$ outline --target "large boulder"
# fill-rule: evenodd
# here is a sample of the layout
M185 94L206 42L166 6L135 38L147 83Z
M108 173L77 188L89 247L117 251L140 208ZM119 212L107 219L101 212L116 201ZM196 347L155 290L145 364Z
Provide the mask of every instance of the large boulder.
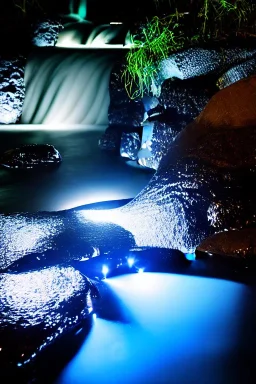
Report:
M247 60L232 67L223 73L217 81L217 84L220 90L244 78L246 78L252 75L256 74L256 57L251 58L253 59Z
M254 40L248 38L231 40L224 40L217 43L213 42L203 46L187 48L174 53L167 58L161 61L157 68L151 91L148 95L132 100L126 94L123 72L125 63L122 59L113 69L110 79L110 101L108 118L110 125L99 144L102 149L112 149L119 150L122 134L126 130L133 135L149 121L153 124L151 139L144 141L142 133L141 149L138 153L137 159L140 164L150 168L157 169L160 159L177 134L201 112L213 94L239 80L255 74L255 62L256 52ZM138 91L133 84L134 95ZM126 143L133 148L133 143L128 144L126 135ZM121 147L120 152L128 155ZM135 159L134 151L130 158ZM163 151L161 155L161 146Z
M133 234L138 246L155 246L167 248L175 248L187 253L193 252L203 239L218 232L236 230L240 234L239 229L255 226L256 204L253 187L255 180L256 96L256 77L252 76L236 83L215 94L200 115L180 133L169 147L167 154L162 160L156 173L146 188L129 204L118 211L109 216L111 221L117 223Z
M57 341L70 335L74 338L77 331L82 328L93 309L92 304L94 299L98 297L98 291L92 282L72 267L65 267L56 266L38 271L16 274L0 273L0 335L1 339L0 362L1 372L3 380L10 378L15 372L21 383L25 367L37 364L45 352L49 352L49 348Z
M237 41L236 46L229 46L227 42L219 42L218 48L215 44L210 47L192 47L185 50L178 51L162 61L159 65L155 81L153 85L157 94L160 95L162 82L167 79L172 78L177 78L182 80L212 74L220 74L232 67L247 60L252 59L256 54L255 44L251 42L248 44L245 38L245 41Z
M142 144L141 149L138 153L138 160L139 164L150 168L157 169L161 159L167 152L170 145L179 133L201 113L213 94L217 92L217 88L214 84L212 77L201 77L187 80L169 79L164 81L159 99L159 105L155 108L148 112L149 116L148 121L143 122L143 132L148 129L149 124L151 124L151 130L150 139L147 134L142 136Z

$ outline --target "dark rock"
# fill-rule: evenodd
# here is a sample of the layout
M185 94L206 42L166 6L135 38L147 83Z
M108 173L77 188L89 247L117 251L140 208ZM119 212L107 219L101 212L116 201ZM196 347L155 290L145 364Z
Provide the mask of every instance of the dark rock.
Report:
M138 155L139 160L139 164L150 168L157 169L161 159L167 152L170 145L176 137L178 133L182 131L186 125L193 121L199 115L210 99L213 94L217 92L217 87L213 86L211 79L197 78L198 79L178 80L168 80L164 81L159 99L159 103L155 108L148 111L148 121L151 126L152 131L149 138L142 138L142 148ZM147 125L147 120L144 123L144 130Z
M50 46L55 46L57 42L59 34L59 33L63 28L62 24L58 20L44 19L45 20L40 20L33 24L32 25L32 32L31 41L33 46L43 47Z
M178 125L173 122L167 123L163 121L159 120L153 121L152 123L146 124L146 121L143 130L147 129L151 130L150 134L144 134L142 137L142 141L141 148L137 155L139 164L145 167L150 168L157 170L160 162L167 152L169 147L176 137L179 132L187 125L185 118L182 125L181 116Z
M152 83L154 96L159 96L161 92L161 86L165 79L177 78L182 80L202 76L216 74L214 75L220 74L233 66L253 58L256 53L255 44L248 46L241 46L229 47L223 43L218 47L204 47L193 47L179 51L173 54L166 59L162 60L158 67L158 71L153 84Z
M110 125L129 127L130 128L134 127L138 127L142 124L144 117L144 109L143 105L141 101L129 100L120 105L116 105L113 101L110 102L108 114L108 120Z
M256 228L250 228L246 229L221 232L213 235L202 241L200 245L196 249L201 252L206 252L212 256L213 254L221 256L239 258L246 259L251 256L256 255ZM254 264L256 261L254 256L254 258Z
M51 145L47 144L32 144L30 145L25 145L19 148L9 150L4 153L0 158L0 165L10 168L14 168L27 169L33 168L44 167L55 166L60 164L62 160L60 153Z
M134 132L129 133L123 132L122 134L120 148L120 155L123 157L128 158L132 160L136 160L141 145L141 141L140 137L138 133Z
M113 98L111 99L108 111L108 120L110 125L129 127L129 128L136 127L140 126L144 118L144 113L145 113L142 101L141 100L135 101L136 100L131 100L125 95L123 99L121 94L119 94L120 99L118 102Z
M207 49L199 47L189 48L185 50L177 52L172 55L168 58L162 61L159 67L159 76L162 81L169 78L173 78L186 79L209 74L216 71L220 67L222 59L221 53L216 50L212 49Z
M99 145L100 149L114 152L120 154L120 148L122 135L125 134L124 138L126 139L126 143L132 147L134 146L135 142L129 144L127 140L128 140L129 136L132 140L137 137L140 138L142 133L142 127L136 127L129 129L129 127L121 126L110 125L106 130L102 136L99 141ZM137 138L136 141L137 143Z
M234 66L225 72L221 75L217 82L218 88L222 89L240 80L248 77L256 73L256 58L252 58L254 59L249 60Z
M123 228L112 223L104 223L108 210L99 210L100 218L99 223L84 218L84 213L84 209L62 211L57 213L46 212L5 215L0 215L0 272L24 272L42 269L46 267L57 265L69 265L73 262L87 260L104 253L126 251L134 247L134 240L131 234ZM93 208L88 207L89 211Z
M71 267L55 267L33 272L14 274L0 274L0 337L1 341L0 358L0 365L2 373L8 371L11 375L13 369L20 369L39 358L42 353L57 340L72 332L76 332L82 327L84 322L92 311L92 301L98 297L98 292L95 286L85 277L79 272Z
M125 228L133 233L136 239L136 244L142 246L157 246L165 248L174 248L189 253L193 252L203 239L218 232L255 226L256 216L256 202L252 186L255 182L255 142L256 100L255 96L256 80L255 76L236 83L215 94L196 120L183 130L169 147L167 155L161 160L158 170L147 187L126 207L121 208Z
M146 95L144 96L143 96L142 100L144 107L145 111L147 112L157 107L159 103L159 99L153 96Z
M24 72L25 68L25 58L21 56L6 58L0 56L0 124L14 124L18 122L20 117L22 113L22 109L25 96Z
M114 152L119 153L121 138L122 133L122 129L120 129L120 127L112 125L113 126L109 126L99 140L99 148L103 150L113 151Z
M123 76L124 63L118 62L113 69L110 76L109 95L110 93L110 103L108 113L108 119L110 125L123 126L131 128L132 127L139 127L143 121L145 112L143 104L140 99L135 100L131 100L128 95L125 88L125 84Z
M199 78L184 80L177 80L168 79L162 84L161 93L159 100L160 104L168 111L170 109L168 116L166 116L169 122L174 121L178 124L178 116L182 115L182 121L186 120L189 123L200 114L210 99L219 89L214 84L214 80L210 77L197 77ZM173 119L172 117L172 113L174 113Z

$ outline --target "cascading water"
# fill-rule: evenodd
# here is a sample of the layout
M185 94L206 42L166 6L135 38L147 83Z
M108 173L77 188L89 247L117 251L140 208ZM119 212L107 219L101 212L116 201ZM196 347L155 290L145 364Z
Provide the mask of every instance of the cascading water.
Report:
M130 41L128 29L121 23L95 24L87 19L87 0L70 0L69 7L69 14L62 15L64 28L59 34L56 47L46 48L41 48L33 52L29 57L25 72L26 96L24 104L21 122L23 124L45 124L108 125L109 92L108 92L110 72L116 62L124 53L123 48L129 46Z
M81 50L54 48L49 49L40 49L35 51L29 58L25 73L26 94L22 117L22 124L73 124L108 125L108 120L109 92L108 92L110 72L114 64L122 54L122 50L95 50L91 49Z
M62 15L64 29L60 32L58 40L56 45L60 47L76 47L80 48L89 47L104 47L121 48L125 46L127 47L131 45L130 33L126 25L123 24L122 20L115 20L114 22L110 22L106 19L102 22L94 22L90 20L90 14L88 19L87 14L88 5L86 0L70 0L69 5L69 14ZM102 11L102 4L96 4L101 12L105 13L104 8Z

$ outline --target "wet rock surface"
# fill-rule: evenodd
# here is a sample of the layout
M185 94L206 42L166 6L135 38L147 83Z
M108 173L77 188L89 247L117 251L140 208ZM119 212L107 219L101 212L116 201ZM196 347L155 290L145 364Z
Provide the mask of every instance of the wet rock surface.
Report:
M0 320L1 349L0 354L0 365L3 377L9 372L11 376L14 370L20 370L20 382L24 368L32 363L34 364L40 356L46 350L57 340L73 332L73 334L83 326L83 322L87 319L92 310L92 301L98 297L98 291L92 283L78 271L71 267L63 267L55 266L44 270L26 273L12 274L0 274L0 307L1 311Z
M18 122L20 117L21 117L23 104L25 96L24 71L25 69L25 58L20 55L16 57L12 57L2 56L2 58L0 53L0 124L14 124Z
M0 272L10 271L15 272L23 271L24 272L41 269L47 266L52 266L58 264L65 265L70 264L74 261L80 261L89 259L102 253L124 251L136 246L132 235L120 226L110 222L105 222L105 216L108 215L108 210L99 211L100 215L99 223L92 220L86 221L83 216L83 210L77 210L69 210L56 213L44 212L33 214L0 215L0 229L1 233L0 240Z
M60 31L63 29L63 25L61 24L60 20L46 19L42 19L37 21L37 22L32 24L31 41L33 46L42 47L55 46L57 42Z
M215 233L255 226L256 205L253 191L251 187L255 181L255 92L255 75L236 83L215 94L197 119L189 125L180 133L169 147L166 155L162 160L156 173L147 187L128 205L120 209L121 214L115 221L134 234L136 244L140 246L156 246L166 248L175 248L187 253L193 252L203 239ZM136 214L136 220L132 219Z
M60 154L57 149L53 146L48 144L33 144L29 145L25 145L19 148L9 150L3 153L0 157L0 165L10 168L21 169L30 169L48 167L52 167L60 165L62 159Z
M179 133L200 114L212 96L218 89L212 86L211 82L204 78L196 80L195 79L187 80L166 80L163 84L161 94L159 98L160 104L154 109L148 112L149 116L147 120L143 124L143 131L148 123L152 125L150 139L142 140L142 144L141 149L138 154L138 160L139 164L157 170L161 159L167 152L170 145Z
M165 60L160 64L158 77L162 83L166 79L173 77L181 79L187 79L209 74L214 73L220 73L224 70L246 60L251 59L256 53L255 47L253 42L246 46L246 40L242 41L237 40L234 46L229 47L225 42L219 42L218 47L198 47L194 47L175 53ZM239 44L245 45L240 47Z
M157 169L160 160L159 151L159 143L163 142L163 153L165 147L162 139L164 135L168 141L170 127L177 132L181 131L184 127L199 115L211 97L218 91L242 79L255 74L255 59L256 55L255 42L253 38L229 39L199 47L192 47L176 52L161 62L157 69L151 91L141 99L130 100L126 93L123 75L124 62L120 62L112 71L110 81L110 97L109 118L110 124L114 124L120 133L119 137L121 137L124 126L135 127L142 126L147 118L155 122L154 133L152 137L156 141L146 145L146 153L150 157L139 156L137 160L140 164L150 168ZM108 148L107 141L112 141L112 137L104 136L104 148ZM141 154L145 149L145 144L142 140ZM135 85L132 92L137 93ZM117 141L116 146L121 144ZM151 115L155 116L152 120Z
M123 132L122 134L120 148L120 156L128 158L132 160L136 160L138 155L138 151L139 151L141 145L141 141L140 137L138 133L134 132L129 133Z
M245 61L234 66L223 73L217 81L217 84L220 89L222 89L242 79L255 74L256 72L256 59L255 57L253 58Z
M142 101L139 99L135 100L131 100L128 95L125 89L125 82L123 76L123 71L125 67L124 62L118 61L112 70L110 77L109 88L110 99L110 103L108 113L108 119L110 125L123 126L131 128L140 126L144 116L144 107Z

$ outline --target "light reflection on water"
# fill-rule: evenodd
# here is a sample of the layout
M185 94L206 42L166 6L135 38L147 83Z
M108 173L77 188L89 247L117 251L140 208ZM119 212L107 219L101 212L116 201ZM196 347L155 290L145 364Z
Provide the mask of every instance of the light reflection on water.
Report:
M248 295L247 288L240 284L220 280L174 275L145 273L112 278L105 280L120 300L122 305L130 312L131 320L129 324L125 324L118 322L112 322L97 318L91 334L75 358L71 361L58 380L58 384L104 383L212 383L237 382L235 377L239 374L236 360L248 341L245 339L241 344L241 332L243 325L243 305Z
M52 144L59 150L63 158L63 163L56 169L51 171L37 172L29 171L25 172L0 169L0 212L31 212L48 210L49 211L61 210L95 202L110 200L133 198L145 186L152 176L149 171L128 167L123 158L101 151L98 147L98 141L107 126L60 126L56 129L52 126L32 126L20 125L14 128L12 126L0 129L0 154L8 149L18 147L24 144Z

